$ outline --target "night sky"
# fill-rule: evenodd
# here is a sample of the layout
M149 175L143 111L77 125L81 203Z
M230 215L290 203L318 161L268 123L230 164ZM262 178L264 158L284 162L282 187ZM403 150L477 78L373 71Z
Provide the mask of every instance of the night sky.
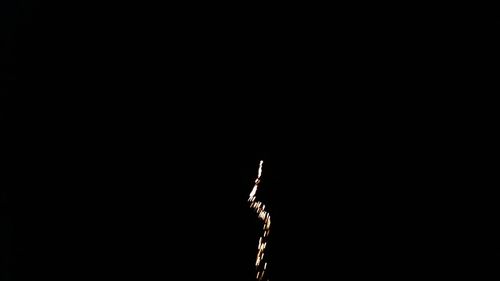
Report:
M452 276L472 276L471 280L487 280L499 262L496 225L498 209L493 192L497 185L487 183L484 176L495 169L474 157L490 153L472 140L491 140L494 133L456 112L471 112L460 106L468 98L425 96L421 92L448 90L457 78L441 74L461 64L447 47L439 48L440 60L432 59L433 48L418 36L417 27L436 31L427 34L429 42L442 41L443 26L428 28L399 19L377 20L379 16L364 17L359 10L322 15L289 5L280 7L260 6L256 4L152 7L128 4L43 4L37 1L2 1L2 78L3 164L1 214L1 280L229 280L255 280L254 265L261 225L247 201L255 179L259 161L264 160L263 176L257 197L265 203L272 217L271 235L266 254L270 280L448 279ZM460 89L472 87L464 82Z

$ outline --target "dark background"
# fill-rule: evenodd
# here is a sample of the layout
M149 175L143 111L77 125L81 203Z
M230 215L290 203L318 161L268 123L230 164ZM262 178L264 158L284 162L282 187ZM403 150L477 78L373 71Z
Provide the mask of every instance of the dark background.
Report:
M385 18L368 7L325 9L296 6L226 5L155 6L128 4L74 4L2 1L2 131L4 135L2 201L2 280L143 278L176 278L180 280L252 280L260 225L246 202L261 159L265 161L260 195L274 218L268 252L270 280L354 279L373 277L398 280L415 277L488 276L499 261L495 227L497 210L493 185L485 179L495 168L484 163L496 160L484 145L494 137L483 121L493 118L491 110L478 111L468 96L443 97L435 93L477 90L481 84L461 72L471 59L455 48L465 35L480 34L466 22L414 17L407 13Z

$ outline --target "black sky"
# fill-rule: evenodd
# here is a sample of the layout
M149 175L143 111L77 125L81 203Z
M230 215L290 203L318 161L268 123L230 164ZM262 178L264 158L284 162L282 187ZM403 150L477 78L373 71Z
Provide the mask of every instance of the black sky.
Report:
M490 133L468 117L456 113L471 112L460 106L468 97L437 98L434 92L450 91L456 83L462 90L475 85L447 71L463 64L442 38L453 24L426 27L403 16L384 20L368 11L310 13L300 7L248 4L165 7L129 4L67 4L2 1L2 38L6 38L2 55L2 107L5 174L2 195L2 280L79 279L253 280L259 223L246 201L256 175L259 159L265 162L260 196L273 216L268 256L271 280L356 280L368 277L400 280L437 277L443 280L452 275L488 275L498 259L498 243L494 242L496 205L490 202L495 186L481 181L492 168L483 166L473 157L488 154L469 138L492 140Z

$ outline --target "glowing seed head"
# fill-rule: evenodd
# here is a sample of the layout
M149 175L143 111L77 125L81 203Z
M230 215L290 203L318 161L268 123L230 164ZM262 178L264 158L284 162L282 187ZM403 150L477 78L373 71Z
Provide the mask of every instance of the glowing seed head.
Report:
M248 202L251 202L250 207L254 209L258 215L258 218L263 221L263 235L259 238L259 242L257 255L256 262L257 276L257 280L261 281L264 277L267 266L267 262L265 262L263 268L260 268L261 261L264 259L264 251L268 242L264 240L269 234L270 222L270 214L265 211L265 205L259 201L255 202L255 195L258 189L258 186L261 180L262 170L263 161L261 160L259 164L258 175L255 181L255 184L249 196ZM266 280L269 281L269 279Z

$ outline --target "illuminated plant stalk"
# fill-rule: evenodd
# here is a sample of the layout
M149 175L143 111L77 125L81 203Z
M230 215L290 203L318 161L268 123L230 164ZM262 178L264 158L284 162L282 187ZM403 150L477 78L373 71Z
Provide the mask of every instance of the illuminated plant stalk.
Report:
M266 248L268 236L269 236L271 220L270 215L265 209L265 205L261 202L256 200L255 194L256 194L262 173L262 168L263 162L261 159L259 166L258 175L253 188L249 196L250 207L254 209L257 214L259 219L263 221L263 233L259 239L258 250L255 264L257 273L256 280L260 281L263 280L266 275L267 262L264 261L265 248Z

